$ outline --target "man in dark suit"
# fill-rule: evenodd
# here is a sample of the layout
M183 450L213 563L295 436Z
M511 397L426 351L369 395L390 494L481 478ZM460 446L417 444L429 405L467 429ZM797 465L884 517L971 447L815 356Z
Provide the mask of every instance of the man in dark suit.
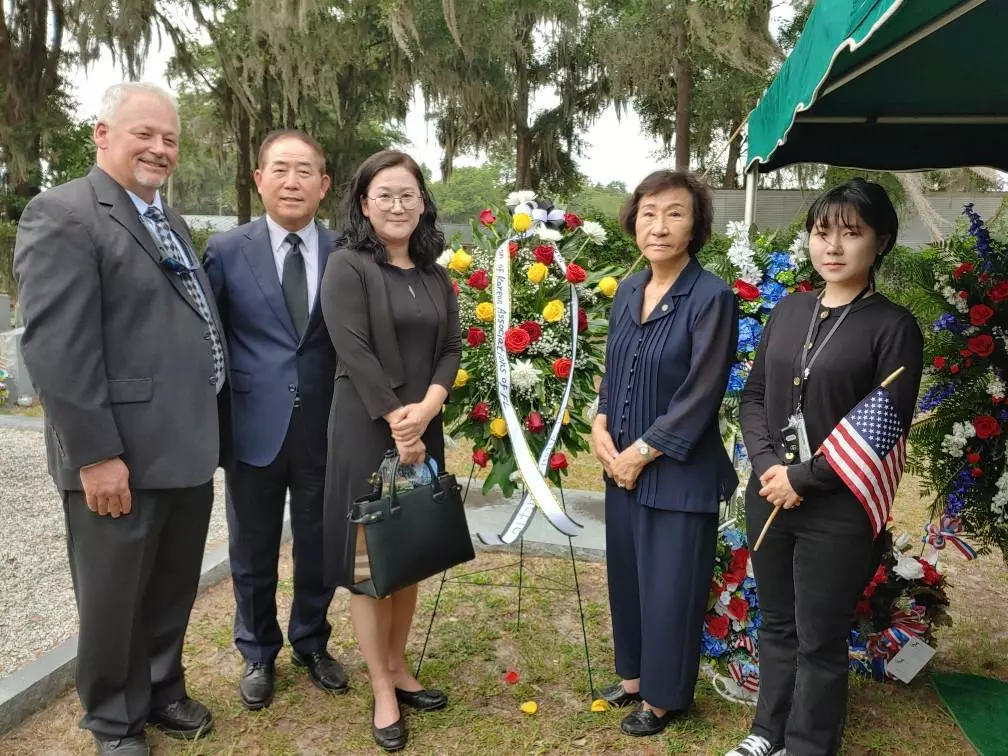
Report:
M318 289L335 238L314 216L329 187L323 151L316 141L301 131L284 130L268 135L260 148L255 178L266 212L265 217L210 239L204 262L223 319L231 356L235 463L226 472L231 567L236 604L234 640L247 665L238 689L243 706L254 711L272 703L275 681L274 662L283 644L275 600L279 551L285 502L289 490L294 562L294 591L288 631L294 665L307 668L316 687L335 693L347 692L347 675L325 649L332 629L326 617L334 592L323 580L323 498L327 449L327 424L333 392L335 356L318 304Z
M197 589L213 497L212 478L228 445L221 441L218 402L227 396L224 333L207 280L199 266L185 222L162 202L159 189L177 164L179 123L175 101L152 84L125 83L107 90L94 132L98 165L86 176L40 194L28 204L19 222L13 267L25 323L23 354L44 408L49 470L64 501L69 559L80 619L76 685L85 714L80 725L94 733L99 753L132 756L150 753L143 729L148 722L175 737L195 738L212 728L210 710L187 696L181 659L184 636Z

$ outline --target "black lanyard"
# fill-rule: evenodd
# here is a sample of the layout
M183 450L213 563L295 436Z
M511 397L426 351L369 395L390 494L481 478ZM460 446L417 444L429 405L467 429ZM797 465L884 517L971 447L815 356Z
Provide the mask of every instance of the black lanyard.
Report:
M808 327L806 339L801 348L801 373L795 377L795 385L800 386L797 410L802 412L805 389L812 367L828 342L839 328L850 312L854 304L864 297L872 289L869 284L845 307L837 321L826 335L814 353L808 356L813 344L813 333L816 328L817 321L825 318L820 316L819 308L824 292L820 293L816 300L816 304Z

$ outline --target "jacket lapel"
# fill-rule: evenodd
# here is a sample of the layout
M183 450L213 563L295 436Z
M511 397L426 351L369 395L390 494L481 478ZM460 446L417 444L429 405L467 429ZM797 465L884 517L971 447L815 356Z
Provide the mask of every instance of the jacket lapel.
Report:
M245 232L246 240L243 246L243 253L255 279L262 292L267 304L292 338L297 342L298 338L284 299L281 285L276 269L269 232L265 219L261 218Z

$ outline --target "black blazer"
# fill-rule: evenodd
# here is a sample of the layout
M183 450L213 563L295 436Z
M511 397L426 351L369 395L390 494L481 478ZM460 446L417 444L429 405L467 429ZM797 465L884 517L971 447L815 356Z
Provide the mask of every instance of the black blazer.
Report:
M405 382L387 289L379 265L370 253L344 246L332 252L324 274L320 293L323 316L338 358L335 377L351 376L360 397L373 421L404 404L395 393ZM455 379L461 354L461 338L456 297L447 274L441 266L433 265L420 271L422 283L428 288L439 314L436 347L437 358L431 383L440 385L450 392Z

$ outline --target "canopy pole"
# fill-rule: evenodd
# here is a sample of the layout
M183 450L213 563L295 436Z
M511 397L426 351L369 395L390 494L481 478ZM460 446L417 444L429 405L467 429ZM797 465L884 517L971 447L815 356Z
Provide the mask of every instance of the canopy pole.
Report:
M758 172L759 174L758 162L755 162L751 168L745 173L745 189L744 222L747 229L751 227L755 219L756 204L757 198Z

